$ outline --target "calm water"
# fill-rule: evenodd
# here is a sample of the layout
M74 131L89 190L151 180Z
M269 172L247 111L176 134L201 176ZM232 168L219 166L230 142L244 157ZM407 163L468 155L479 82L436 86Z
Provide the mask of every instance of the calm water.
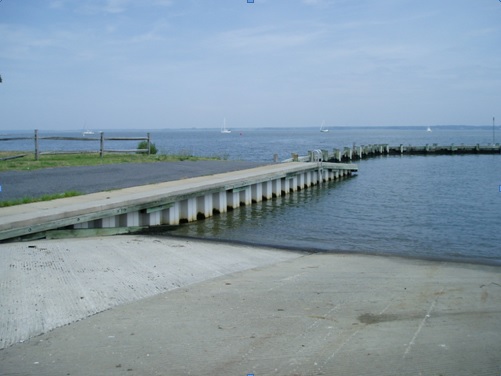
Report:
M499 188L501 174L500 161L501 156L464 156L444 157L386 157L360 162L358 176L306 190L224 214L205 221L179 226L173 234L295 247L312 250L359 252L378 254L394 254L430 258L474 258L501 262L499 247L501 243L501 195Z
M289 247L311 250L394 254L425 258L463 258L501 264L501 155L456 156L380 157L359 162L359 173L354 177L337 182L325 183L322 188L316 187L219 215L206 220L176 227L167 234ZM331 129L329 133L321 133L316 129L258 129L254 130L235 130L230 134L222 134L217 130L152 131L152 139L161 152L219 156L224 158L263 161L271 161L275 153L282 159L289 158L294 151L304 156L309 150L379 143L423 145L428 144L488 144L493 140L492 129L434 129L432 133L421 129ZM119 135L145 135L144 131ZM11 150L20 148L12 143ZM7 150L5 141L0 147Z

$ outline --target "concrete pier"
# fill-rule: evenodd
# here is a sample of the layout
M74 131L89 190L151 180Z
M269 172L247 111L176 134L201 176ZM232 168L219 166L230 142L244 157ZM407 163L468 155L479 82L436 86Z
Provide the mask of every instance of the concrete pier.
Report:
M149 226L164 225L175 225L202 219L246 205L265 200L327 181L350 175L359 168L353 164L329 163L320 161L307 163L301 162L274 164L238 171L123 189L109 192L100 192L87 195L9 207L0 209L0 240L27 238L33 239L63 236L99 235L130 232Z

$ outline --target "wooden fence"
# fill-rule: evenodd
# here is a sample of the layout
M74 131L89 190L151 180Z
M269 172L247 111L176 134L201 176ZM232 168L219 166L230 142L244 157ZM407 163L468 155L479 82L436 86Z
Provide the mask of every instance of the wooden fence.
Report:
M49 154L65 154L80 153L99 152L101 158L106 153L145 153L149 155L151 143L150 133L147 133L147 137L105 137L104 132L99 132L99 137L90 137L86 136L78 137L52 136L40 136L38 130L34 130L34 137L17 137L1 138L0 141L29 140L34 140L34 148L35 160L39 160L40 155ZM86 150L72 151L68 150L64 151L42 151L40 146L42 141L47 141L45 140L60 141L72 141L99 142L99 150ZM147 149L111 149L105 148L105 143L110 141L147 141Z

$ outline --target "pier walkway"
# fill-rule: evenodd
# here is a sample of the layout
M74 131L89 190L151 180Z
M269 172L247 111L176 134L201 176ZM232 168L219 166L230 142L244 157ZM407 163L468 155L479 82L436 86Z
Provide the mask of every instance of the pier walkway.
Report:
M337 179L357 171L357 165L347 164L314 162L310 163L298 162L266 165L248 169L192 178L102 192L50 201L8 207L0 209L0 240L24 238L32 239L46 237L104 235L109 234L128 233L146 227L160 225L174 225L201 219L245 205L282 195L326 181Z

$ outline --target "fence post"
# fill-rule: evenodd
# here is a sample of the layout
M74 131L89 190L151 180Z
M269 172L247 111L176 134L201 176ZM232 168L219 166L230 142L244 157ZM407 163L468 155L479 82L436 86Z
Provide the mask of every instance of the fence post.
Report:
M150 155L150 134L148 131L147 136L147 154Z
M38 136L38 129L35 129L34 133L35 147L35 160L38 161L39 159L39 153Z
M104 132L102 131L100 131L100 156L101 160L103 158L104 150Z

